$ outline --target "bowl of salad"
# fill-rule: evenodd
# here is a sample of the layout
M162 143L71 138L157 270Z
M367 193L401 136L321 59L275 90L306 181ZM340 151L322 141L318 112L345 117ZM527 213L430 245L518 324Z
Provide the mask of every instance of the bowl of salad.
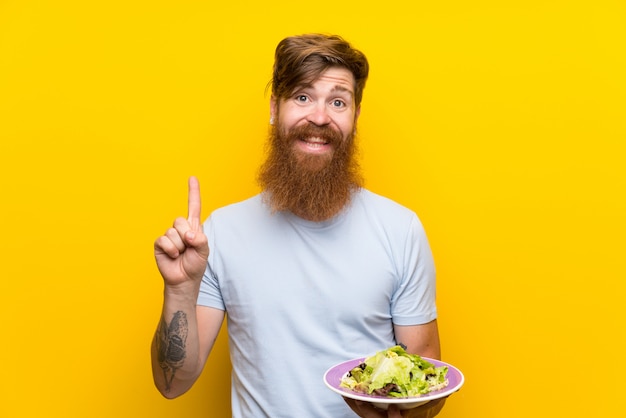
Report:
M446 397L459 390L464 383L464 376L460 370L448 363L441 361L407 353L403 347L399 345L378 352L368 357L354 359L340 363L328 369L323 378L324 382L329 389L345 397L370 402L381 409L387 409L390 404L396 404L399 409L411 409L435 399Z

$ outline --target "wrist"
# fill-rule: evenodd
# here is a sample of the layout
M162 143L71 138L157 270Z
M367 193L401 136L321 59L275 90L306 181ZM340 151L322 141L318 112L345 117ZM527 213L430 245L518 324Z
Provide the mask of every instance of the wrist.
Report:
M189 303L195 306L197 299L199 291L199 282L193 281L189 281L187 282L181 283L173 285L169 284L165 284L164 289L164 296L165 300L173 301L177 301L180 303Z

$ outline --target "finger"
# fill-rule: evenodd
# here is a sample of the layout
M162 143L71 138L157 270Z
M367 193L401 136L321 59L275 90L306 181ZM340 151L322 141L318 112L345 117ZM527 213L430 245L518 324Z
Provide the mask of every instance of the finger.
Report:
M185 249L189 247L193 247L202 254L206 254L208 257L207 239L205 234L203 233L201 225L199 226L199 230L194 230L190 222L184 218L180 217L175 220L173 227L176 233L182 241L181 252L184 252Z
M390 406L387 412L387 417L390 418L402 418L401 412L400 411L397 407L396 405L390 405Z
M179 236L182 241L184 242L183 246L193 246L193 242L196 235L197 235L191 223L186 219L182 217L178 217L174 223L173 228Z
M154 244L155 254L157 256L160 254L166 254L169 258L173 259L177 258L180 254L178 248L174 245L170 239L163 235L156 240Z
M172 243L178 250L178 251L182 253L185 250L186 246L183 240L183 238L179 232L176 228L171 228L166 231L165 235Z
M191 229L195 231L200 229L201 221L201 200L200 195L199 182L197 178L193 176L189 177L189 185L188 208L188 220L191 226Z

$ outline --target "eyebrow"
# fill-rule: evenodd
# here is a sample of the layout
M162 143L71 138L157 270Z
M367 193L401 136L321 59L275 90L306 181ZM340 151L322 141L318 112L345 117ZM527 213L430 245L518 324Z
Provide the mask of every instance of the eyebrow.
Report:
M354 97L354 93L353 90L339 85L335 85L331 90L331 93L340 92L345 92L349 94L350 96Z
M339 84L337 84L330 89L331 94L339 91L340 92L345 92L351 95L352 96L354 96L354 90L343 86ZM303 84L298 84L293 90L294 93L298 91L299 90L303 90L314 89L313 83L301 83Z
M330 93L332 93L343 92L349 94L353 99L354 97L354 93L352 89L340 85L336 85L331 88ZM300 90L314 89L314 88L313 84L308 83L310 84L302 84L296 87L293 94Z

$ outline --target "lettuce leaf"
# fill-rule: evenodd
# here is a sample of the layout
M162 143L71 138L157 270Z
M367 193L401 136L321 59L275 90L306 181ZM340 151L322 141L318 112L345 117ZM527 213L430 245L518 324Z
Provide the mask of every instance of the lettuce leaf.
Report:
M447 386L448 382L446 378L447 366L436 367L431 363L425 360L418 355L408 354L402 346L398 345L381 351L365 359L364 363L353 369L342 379L341 386L362 393L396 397L418 396Z

